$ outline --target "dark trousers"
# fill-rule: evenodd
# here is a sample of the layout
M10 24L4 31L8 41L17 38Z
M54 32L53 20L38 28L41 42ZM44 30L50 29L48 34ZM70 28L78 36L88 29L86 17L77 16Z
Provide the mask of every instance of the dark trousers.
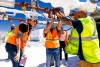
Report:
M68 55L69 54L65 53L65 41L60 41L60 60L62 60L62 49L63 49L65 57L66 62L68 59Z
M100 46L100 24L96 24L98 34L99 42L99 48Z
M10 59L9 54L7 58L8 59ZM8 53L7 50L6 52Z
M22 49L20 52L20 57L19 61L16 61L15 63L14 58L17 54L17 47L15 45L8 43L7 42L5 48L8 54L8 56L9 56L12 63L12 67L21 67L20 64L20 60L22 56Z

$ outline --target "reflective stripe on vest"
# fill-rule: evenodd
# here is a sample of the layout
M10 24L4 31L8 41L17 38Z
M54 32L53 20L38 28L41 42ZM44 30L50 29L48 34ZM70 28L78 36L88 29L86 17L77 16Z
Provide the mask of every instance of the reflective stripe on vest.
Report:
M89 37L81 38L82 41L90 40L97 39L99 37L97 36L93 36ZM75 40L79 41L79 38L75 38L71 37L70 40Z
M22 38L23 38L27 35L29 34L27 33L26 33L23 35L19 33L14 32L14 30L11 32L14 33L17 37ZM25 44L26 41L22 39L22 43L23 41Z
M57 38L53 38L55 39L50 38L46 38L46 40L55 41L59 39Z
M93 35L90 37L81 38L82 41L90 40L97 39L99 37L95 35L96 33L96 23L92 17L91 19L94 23L95 25ZM71 40L75 40L79 41L79 38L76 38L72 37L72 32L71 35L69 39Z

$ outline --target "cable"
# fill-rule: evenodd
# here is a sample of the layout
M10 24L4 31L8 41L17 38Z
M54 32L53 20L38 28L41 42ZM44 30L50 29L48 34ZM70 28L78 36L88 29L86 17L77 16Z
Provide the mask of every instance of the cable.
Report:
M67 31L73 28L71 27L66 30L64 31Z
M42 16L44 16L44 18L45 18L48 23L50 21L46 18L40 10L38 10Z

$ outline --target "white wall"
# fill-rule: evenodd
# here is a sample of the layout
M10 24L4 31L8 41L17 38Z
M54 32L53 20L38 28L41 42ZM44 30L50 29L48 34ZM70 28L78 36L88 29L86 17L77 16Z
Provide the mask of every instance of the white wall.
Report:
M43 29L37 29L39 30L35 30L31 32L31 36L42 36L43 34Z
M41 40L39 39L43 38L43 29L39 29L31 32L30 40Z

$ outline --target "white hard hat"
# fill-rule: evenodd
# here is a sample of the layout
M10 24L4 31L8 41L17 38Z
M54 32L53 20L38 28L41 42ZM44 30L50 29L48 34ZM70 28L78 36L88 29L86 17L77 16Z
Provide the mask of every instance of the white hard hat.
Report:
M15 27L15 24L10 25L14 27Z

